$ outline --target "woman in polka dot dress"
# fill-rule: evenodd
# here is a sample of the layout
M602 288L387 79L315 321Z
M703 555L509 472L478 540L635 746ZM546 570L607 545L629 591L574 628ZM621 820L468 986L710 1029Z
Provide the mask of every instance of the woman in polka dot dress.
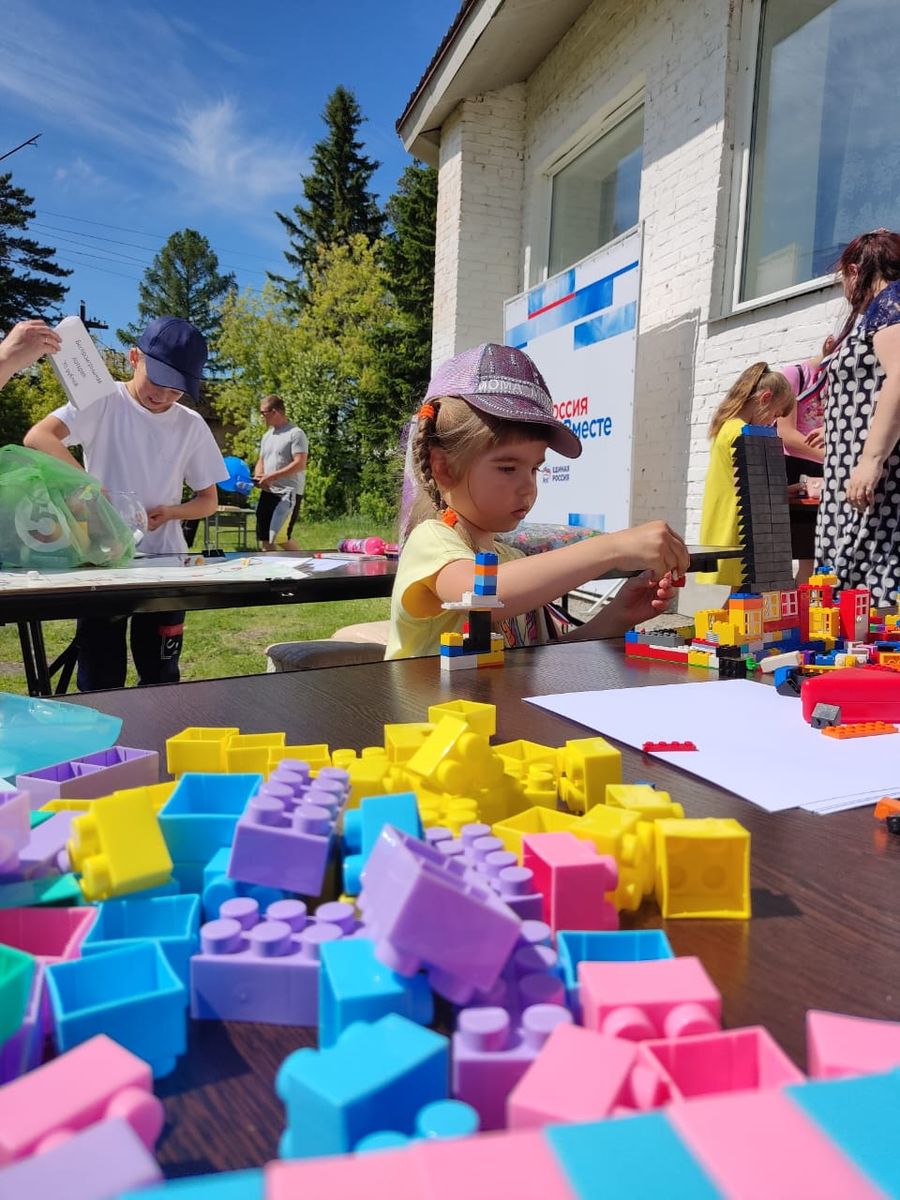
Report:
M827 361L826 379L824 483L816 530L817 562L832 566L842 586L871 588L873 602L880 607L892 606L900 589L900 337L900 234L882 229L855 238L840 256L839 269L851 312L838 339L838 346Z

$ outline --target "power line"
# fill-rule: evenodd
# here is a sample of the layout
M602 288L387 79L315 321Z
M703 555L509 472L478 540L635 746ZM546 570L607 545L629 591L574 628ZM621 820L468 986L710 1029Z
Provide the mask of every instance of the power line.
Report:
M26 146L37 146L37 140L42 134L33 135L33 136L17 146L1 155L0 156L0 161L10 156Z
M78 248L82 253L88 253L92 251L98 251L93 257L103 257L109 261L133 264L144 267L149 267L151 263L145 260L113 251L107 251L102 247L96 247L89 244L86 248L85 243L64 237L55 237L54 240L59 243Z

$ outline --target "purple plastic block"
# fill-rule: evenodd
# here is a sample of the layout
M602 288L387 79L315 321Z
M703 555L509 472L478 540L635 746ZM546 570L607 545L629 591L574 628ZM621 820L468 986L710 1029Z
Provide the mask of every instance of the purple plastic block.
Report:
M402 975L409 976L424 966L433 989L454 1003L467 1003L476 990L488 990L495 984L519 937L520 921L479 874L457 858L448 857L426 843L386 825L374 845L364 873L359 905L378 959Z
M504 848L501 839L482 833L488 826L481 824L471 824L463 827L459 842L450 842L450 831L441 830L442 837L429 839L444 856L461 852L466 863L481 874L503 901L522 919L541 919L543 915L543 896L534 885L532 869L519 866L517 856Z
M36 1200L57 1197L67 1200L115 1200L125 1191L139 1188L161 1180L163 1175L153 1156L124 1118L110 1118L70 1137L48 1150L17 1162L0 1172L0 1200L21 1200L25 1196Z
M16 786L30 792L32 808L40 808L50 801L60 799L94 799L122 789L152 785L159 782L159 755L154 751L117 746L17 776Z
M572 1017L568 1010L557 1004L538 1004L524 1010L520 1022L514 1022L506 1010L498 1007L468 1008L459 1013L452 1041L452 1092L455 1097L468 1103L480 1114L482 1130L504 1129L507 1097L530 1065L556 1025L565 1022L572 1023Z
M318 992L321 945L344 937L341 925L309 920L304 902L286 899L272 904L262 919L257 902L248 897L229 900L221 906L219 919L204 924L200 930L201 952L191 958L191 1012L194 1017L288 1025L316 1025L318 1021ZM322 907L348 909L350 905L331 905ZM346 921L346 913L333 913Z
M42 1059L44 1037L49 1030L49 1006L46 1000L44 965L38 961L35 967L29 998L22 1024L13 1035L0 1045L0 1085L7 1083L39 1065Z
M11 864L13 869L18 863L18 852L29 842L30 832L30 799L27 791L14 790L6 793L0 793L0 872L6 870L7 864Z
M74 818L78 813L71 811L61 811L31 830L30 841L20 850L18 869L12 874L16 879L35 879L57 871L59 853L64 850L71 834L71 825Z
M324 767L316 779L307 784L300 773L290 782L286 781L291 772L282 772L280 780L270 780L251 798L237 824L227 873L229 877L247 883L274 887L307 895L320 895L329 856L333 848L336 822L349 791L349 777L346 772Z

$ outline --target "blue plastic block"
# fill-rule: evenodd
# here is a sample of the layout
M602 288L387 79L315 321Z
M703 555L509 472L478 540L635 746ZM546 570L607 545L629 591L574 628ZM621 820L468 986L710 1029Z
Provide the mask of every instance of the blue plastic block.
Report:
M634 962L673 958L674 954L665 932L657 929L610 931L559 931L556 940L559 962L566 988L568 1005L576 1016L580 1017L578 966L579 962L624 961Z
M746 424L742 427L741 436L757 436L774 438L778 436L774 426Z
M128 1192L119 1196L117 1200L264 1200L265 1193L264 1176L262 1169L247 1170L171 1180L162 1185Z
M159 946L181 982L187 987L190 980L190 958L199 948L200 901L197 895L177 894L171 896L148 898L142 897L109 900L99 905L96 920L82 942L82 956L88 956L137 941L150 940Z
M373 1022L390 1013L397 1013L419 1024L429 1025L433 1017L433 996L426 980L421 974L406 979L376 960L372 941L364 936L323 944L321 952L321 971L319 979L319 1047L326 1048L332 1046L350 1025L358 1021Z
M630 631L625 633L625 643L637 643L639 639L639 636L636 631Z
M900 1071L895 1070L885 1074L821 1081L814 1081L801 1085L793 1085L785 1089L792 1100L841 1148L860 1170L888 1195L900 1196L900 1160L890 1134L890 1128L900 1107Z
M149 1063L156 1078L174 1069L177 1056L184 1053L186 1047L187 991L156 944L145 940L88 957L52 965L46 971L58 1051L65 1051L103 1032Z
M455 646L441 645L440 650L440 654L445 657L459 657L464 656L469 652L462 646Z
M324 1050L300 1049L286 1058L276 1076L276 1093L286 1106L287 1125L278 1147L281 1158L302 1158L347 1152L369 1133L387 1129L413 1135L419 1110L432 1101L448 1098L449 1041L443 1036L392 1013L372 1024L358 1023L345 1030L335 1045Z
M358 895L361 888L361 876L372 849L385 825L389 825L420 840L423 835L416 794L409 792L366 797L361 800L359 808L347 811L344 816L343 851L343 881L345 894Z
M289 898L289 894L284 890L230 879L227 874L231 851L227 846L217 851L203 869L202 913L204 921L216 918L222 905L228 900L248 897L257 901L261 911L265 912L269 905L283 899Z
M495 552L481 551L477 551L475 559L476 566L494 566L499 564L499 560L498 556Z
M643 1115L582 1124L548 1126L544 1132L578 1200L608 1200L612 1197L664 1197L668 1200L725 1200L685 1146L662 1112Z
M206 865L219 848L231 846L236 825L250 798L262 784L262 776L258 774L214 774L186 773L180 779L176 788L159 813L160 826L172 859L177 863Z

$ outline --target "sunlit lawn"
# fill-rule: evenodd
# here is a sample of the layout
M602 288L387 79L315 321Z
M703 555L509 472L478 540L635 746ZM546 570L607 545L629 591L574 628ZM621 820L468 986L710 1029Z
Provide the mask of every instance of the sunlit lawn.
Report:
M189 612L187 616L185 644L181 660L182 680L194 680L259 673L266 670L265 646L274 642L310 640L329 637L336 630L348 624L387 618L390 601L386 599ZM301 523L295 534L302 548L332 549L342 537L379 535L390 541L391 531L362 523L357 517L326 522ZM25 693L26 689L16 626L0 626L0 690ZM44 636L50 661L69 644L74 634L74 622L58 621L44 624ZM221 549L235 549L236 532L228 529L220 539ZM130 687L136 682L132 668L127 682Z

